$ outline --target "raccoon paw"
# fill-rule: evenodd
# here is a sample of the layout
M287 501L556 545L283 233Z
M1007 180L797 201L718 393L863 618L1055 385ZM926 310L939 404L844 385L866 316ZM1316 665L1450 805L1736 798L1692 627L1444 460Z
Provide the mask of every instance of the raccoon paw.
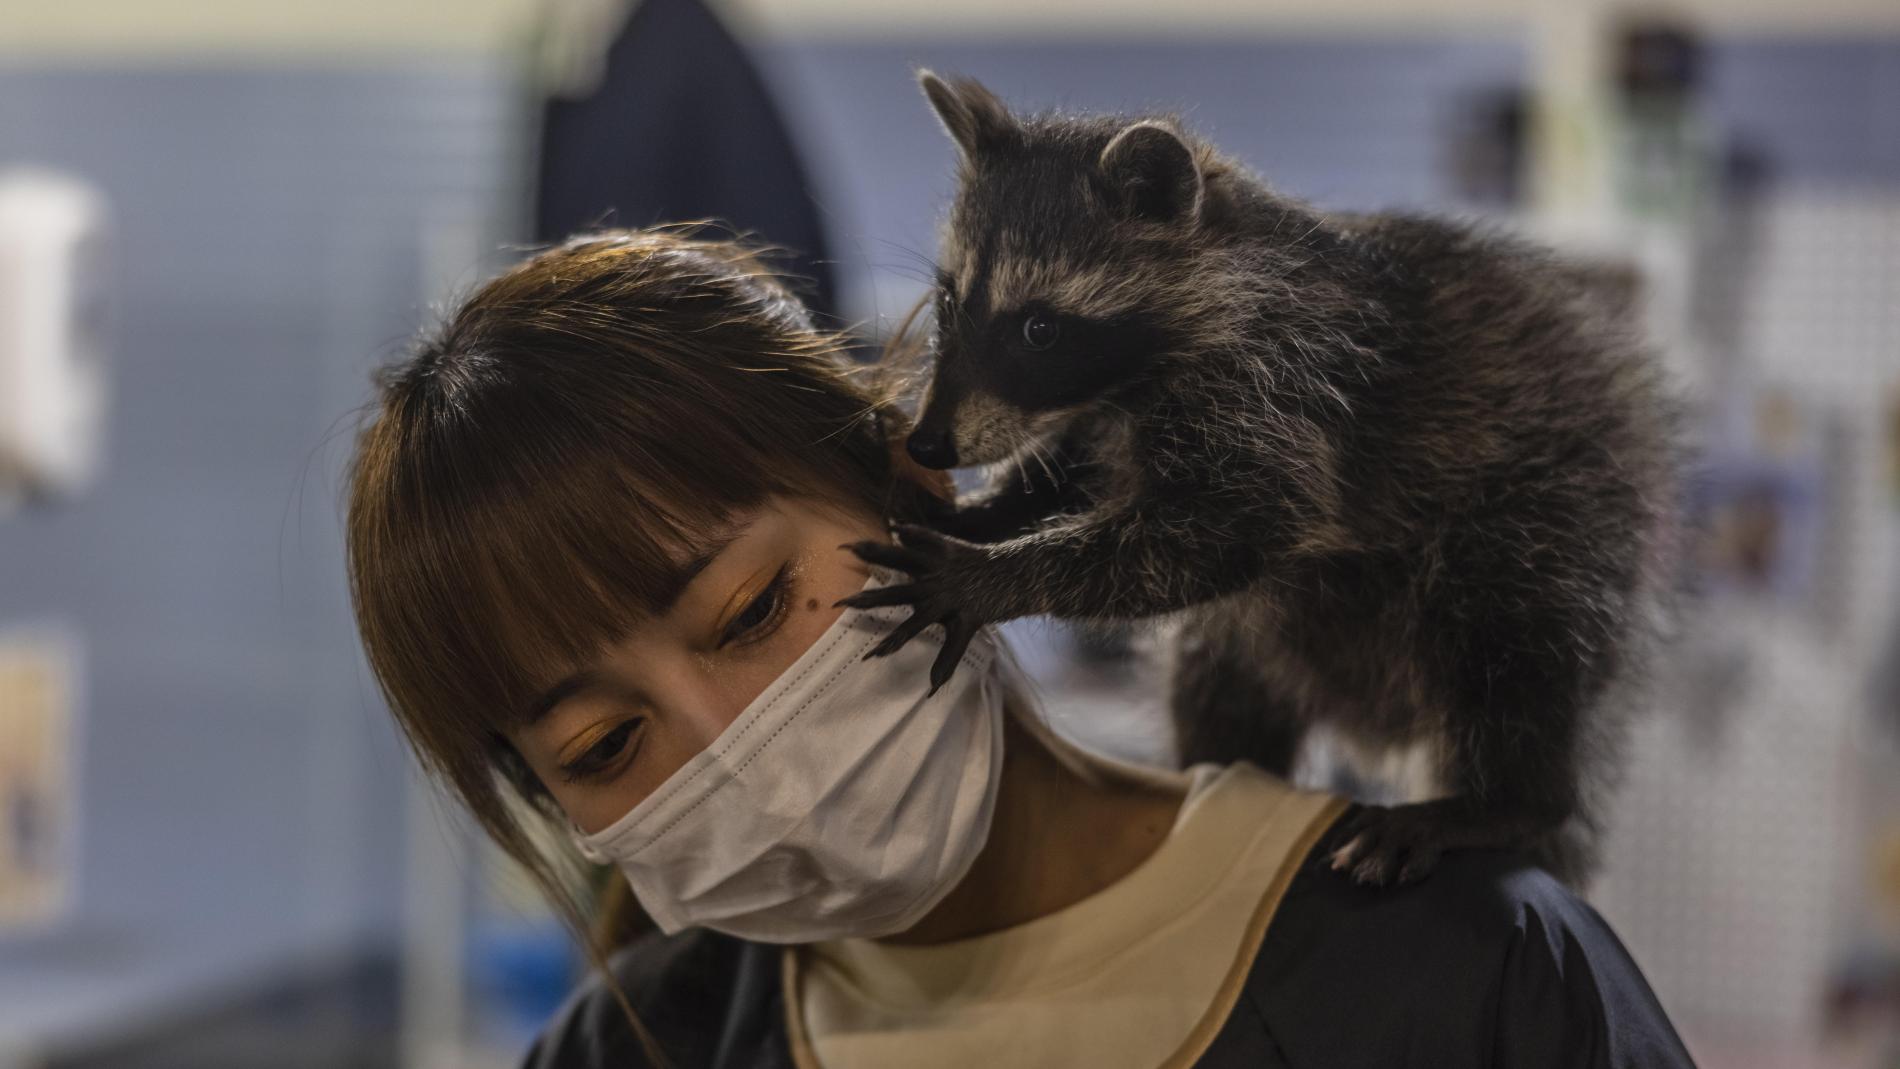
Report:
M1330 853L1331 869L1347 871L1357 883L1377 885L1412 883L1427 875L1447 849L1535 849L1536 844L1570 818L1563 812L1530 804L1509 806L1484 804L1466 796L1453 796L1422 802L1390 806L1364 806L1341 825L1336 837L1345 843Z
M1365 806L1346 822L1338 836L1346 841L1330 854L1330 868L1348 873L1355 882L1372 886L1401 885L1419 881L1435 867L1443 851L1456 837L1451 830L1457 819L1433 802L1393 806Z
M837 601L836 605L863 609L895 605L910 605L913 612L866 654L866 658L889 655L899 649L932 623L944 626L946 639L930 670L931 694L950 678L977 631L988 621L973 613L958 595L967 587L953 578L960 559L981 549L918 525L900 524L895 528L901 542L865 541L841 545L869 563L904 571L912 577L910 582L866 590Z

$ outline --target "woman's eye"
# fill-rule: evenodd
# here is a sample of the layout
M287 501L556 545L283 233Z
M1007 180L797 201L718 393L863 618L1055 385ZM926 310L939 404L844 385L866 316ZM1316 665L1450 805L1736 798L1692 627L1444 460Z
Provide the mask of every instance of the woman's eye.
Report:
M747 631L763 623L770 615L774 599L763 593L760 597L754 599L734 620L734 627L739 632Z
M1022 333L1025 346L1033 350L1045 350L1054 345L1059 335L1059 327L1055 319L1045 313L1037 312L1028 315L1023 319Z
M626 751L634 732L644 721L644 717L637 717L623 722L601 737L578 757L560 767L569 781L601 774L612 767Z
M788 600L785 595L786 578L785 569L781 569L766 587L733 618L722 634L718 645L722 647L737 640L756 639L769 633L768 626L774 626Z

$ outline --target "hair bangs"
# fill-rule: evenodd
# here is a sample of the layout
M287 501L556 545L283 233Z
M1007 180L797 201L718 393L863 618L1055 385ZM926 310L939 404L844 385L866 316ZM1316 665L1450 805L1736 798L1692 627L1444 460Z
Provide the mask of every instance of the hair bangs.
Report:
M660 612L680 590L680 565L734 519L777 493L795 492L771 457L756 455L743 434L716 421L706 426L703 412L689 435L661 420L635 436L574 433L582 423L554 423L544 447L515 463L470 464L481 451L470 443L451 443L439 453L458 457L458 464L418 473L403 497L416 503L407 546L398 550L427 591L407 603L418 616L402 624L411 634L436 636L428 668L440 687L432 701L453 703L469 727L502 734L519 725L542 687L594 658L644 619ZM723 458L714 471L709 457Z

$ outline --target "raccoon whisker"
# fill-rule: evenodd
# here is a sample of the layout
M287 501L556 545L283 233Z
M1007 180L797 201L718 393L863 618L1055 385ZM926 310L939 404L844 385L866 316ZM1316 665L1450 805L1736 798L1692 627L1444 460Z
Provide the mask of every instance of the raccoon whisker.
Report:
M873 266L927 286L933 285L936 280L934 269L890 262L876 262Z
M929 274L931 282L936 278L937 263L934 257L900 242L890 239L879 238L878 244L907 257Z
M1031 454L1041 468L1052 485L1059 482L1054 466L1054 459L1048 450L1047 443L1041 440L1036 440L1031 443Z

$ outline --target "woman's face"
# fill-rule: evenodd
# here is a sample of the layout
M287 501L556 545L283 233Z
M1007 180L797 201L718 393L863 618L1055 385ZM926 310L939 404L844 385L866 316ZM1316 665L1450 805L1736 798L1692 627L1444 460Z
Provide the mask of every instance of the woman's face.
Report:
M864 587L869 567L841 544L885 537L884 523L872 512L846 513L810 499L775 497L694 551L693 559L676 561L687 580L671 607L604 651L597 661L548 688L543 711L509 738L571 820L586 834L615 822L712 741L842 613L836 601Z

